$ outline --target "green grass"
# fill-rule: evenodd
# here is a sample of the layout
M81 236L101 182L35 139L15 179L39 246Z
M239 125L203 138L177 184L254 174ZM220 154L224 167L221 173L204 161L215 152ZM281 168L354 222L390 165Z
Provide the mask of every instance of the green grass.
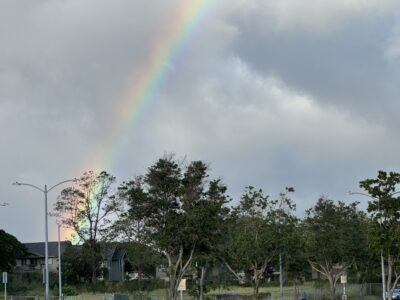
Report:
M304 292L306 292L308 296L308 300L314 300L329 299L329 291L326 284L322 285L317 288L314 282L309 282L296 286L300 300ZM217 294L233 293L237 293L242 295L251 296L253 292L251 287L237 286L230 286L228 287L222 287L214 289L207 293L206 295L209 299L213 299ZM142 297L139 297L138 293L131 295L131 299L137 299L150 300L150 298L155 297L159 300L168 300L168 291L164 288L162 289L156 289L152 291L142 293ZM375 296L359 296L360 292L359 285L348 285L346 288L349 300L378 300L380 299L379 295ZM278 286L265 286L260 288L259 293L264 295L269 292L272 300L280 299L280 291ZM82 292L80 295L83 300L104 300L104 293L98 293ZM295 286L284 286L284 300L293 300L295 295ZM43 289L23 293L26 295L36 295L41 296L40 300L43 300ZM184 300L191 300L195 299L186 292L184 294ZM337 293L339 299L343 290L340 284L337 288ZM0 294L0 300L4 300L4 296ZM119 292L122 294L127 294L123 292ZM116 290L115 293L119 293ZM57 299L55 297L51 299Z

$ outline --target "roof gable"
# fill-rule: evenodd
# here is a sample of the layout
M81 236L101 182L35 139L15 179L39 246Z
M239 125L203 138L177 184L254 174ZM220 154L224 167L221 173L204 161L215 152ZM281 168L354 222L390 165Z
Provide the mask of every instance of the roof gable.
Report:
M37 243L23 243L23 245L27 248L27 252L36 256L41 257L45 257L45 244L44 242L41 242ZM58 257L58 242L48 242L48 256L51 257ZM68 241L62 241L64 242L60 242L60 248L61 254L65 252L66 246L71 243Z

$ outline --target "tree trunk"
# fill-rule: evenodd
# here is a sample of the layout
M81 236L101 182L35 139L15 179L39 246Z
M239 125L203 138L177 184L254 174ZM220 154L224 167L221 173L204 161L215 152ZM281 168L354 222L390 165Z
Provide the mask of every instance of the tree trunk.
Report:
M169 300L176 300L176 296L177 292L176 287L176 275L175 268L172 262L172 260L170 256L167 256L169 265L168 267L169 273Z
M392 300L391 286L392 274L392 262L391 255L388 255L388 268L387 273L386 288L386 292L387 298L388 300Z
M387 278L386 293L388 300L392 300L392 292L395 287L400 279L400 275L398 274L397 273L395 269L395 262L392 255L389 254L388 257L388 263ZM393 276L394 278L393 284L392 282Z
M191 248L190 254L185 263L183 264L183 248L182 244L178 256L175 264L172 259L172 254L164 250L164 254L168 260L169 278L169 300L177 300L177 292L178 286L180 282L185 274L192 261L194 250L194 245L192 249Z
M324 265L317 263L313 262L309 260L309 262L312 268L316 271L324 276L328 279L330 287L330 296L331 300L335 300L336 298L336 286L337 282L340 277L341 274L343 274L343 271L349 267L349 265L342 264L342 266L338 273L335 275L333 275L333 271L329 264Z
M329 274L328 278L330 285L330 294L331 300L335 300L336 298L336 282L335 278L333 278L332 274Z
M172 300L176 300L177 298L177 291L175 287L176 285L176 280L175 276L170 276L169 281L170 286L169 287L169 299Z
M253 291L253 299L256 300L258 298L259 288L260 280L259 271L256 269L254 269L254 277L252 281Z
M91 278L91 283L94 284L97 282L97 270L96 255L94 247L91 246L91 273L92 271Z
M199 300L203 300L204 294L204 284L206 272L206 267L202 265L201 270L199 285Z
M138 259L137 261L138 277L138 287L140 293L142 289L142 280L143 274L141 262L141 259Z

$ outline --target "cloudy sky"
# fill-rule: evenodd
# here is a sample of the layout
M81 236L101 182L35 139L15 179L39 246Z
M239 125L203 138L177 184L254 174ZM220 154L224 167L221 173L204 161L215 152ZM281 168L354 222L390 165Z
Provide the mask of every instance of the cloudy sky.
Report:
M347 196L348 190L358 190L358 181L376 175L378 169L400 171L400 98L400 3L396 0L235 0L203 1L198 11L191 11L199 0L68 0L0 1L0 191L0 203L9 202L8 206L0 207L0 227L24 242L42 241L44 228L43 196L36 190L10 185L16 180L42 186L77 177L89 169L105 169L122 181L139 174L165 153L175 153L177 158L200 159L210 163L213 176L222 178L234 200L239 197L245 186L253 185L274 196L288 186L296 188L295 198L300 216L323 194L339 201L366 200ZM149 99L134 99L136 80L150 69L149 64L157 63L156 49L170 54L162 67L162 84L156 85ZM53 204L60 190L55 188L49 195L49 206ZM51 240L56 238L55 219L50 220Z

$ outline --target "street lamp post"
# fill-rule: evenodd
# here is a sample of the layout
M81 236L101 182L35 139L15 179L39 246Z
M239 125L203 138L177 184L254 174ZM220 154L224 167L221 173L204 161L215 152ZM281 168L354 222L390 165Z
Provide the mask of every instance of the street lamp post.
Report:
M61 300L63 299L62 292L62 282L61 259L60 234L60 230L61 224L58 220L57 222L58 230L58 263L59 287L59 300Z
M74 182L77 180L75 179L71 179L69 180L65 180L58 183L54 185L50 188L48 190L47 185L44 185L44 189L41 188L32 184L16 182L12 184L14 185L23 186L27 186L38 190L44 194L45 206L45 300L50 300L49 295L49 279L48 258L48 206L47 195L51 190L60 185L69 182Z
M383 253L383 249L381 249L381 269L382 277L382 299L385 300L386 300L386 296L385 269ZM379 220L381 227L382 225L382 213L380 209L380 199L364 193L356 192L351 192L350 190L349 195L360 195L374 199L378 201L378 211L380 212L380 216ZM392 196L396 194L399 194L400 192L395 192L389 195Z

